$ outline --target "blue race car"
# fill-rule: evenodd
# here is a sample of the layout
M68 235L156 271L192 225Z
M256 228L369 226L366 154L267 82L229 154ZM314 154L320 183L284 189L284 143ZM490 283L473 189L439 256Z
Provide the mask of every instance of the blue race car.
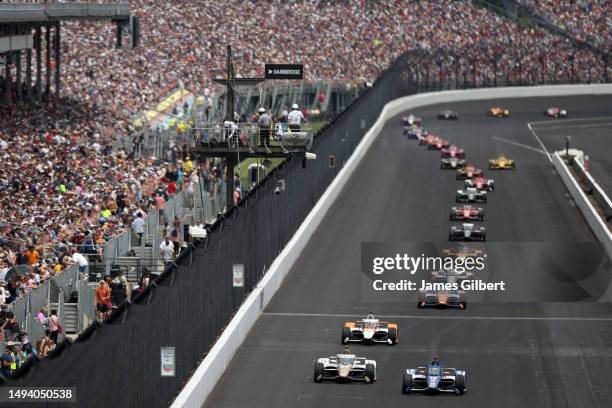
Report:
M428 392L433 393L442 392L453 393L460 396L466 392L466 372L455 368L448 368L442 365L438 361L436 356L433 362L428 366L411 369L407 369L403 376L403 380L402 393L407 394L414 392Z

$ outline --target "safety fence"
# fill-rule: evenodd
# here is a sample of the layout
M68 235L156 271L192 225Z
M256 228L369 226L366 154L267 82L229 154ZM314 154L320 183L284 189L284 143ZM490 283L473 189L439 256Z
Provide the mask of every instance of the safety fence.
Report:
M66 341L45 361L32 360L6 383L21 386L72 386L77 388L78 400L88 402L89 406L136 406L163 407L175 396L198 363L214 343L245 297L256 285L344 164L387 102L398 97L426 91L499 85L500 79L507 86L540 84L538 76L522 77L504 76L483 77L477 72L475 76L447 75L437 62L444 56L442 51L409 50L381 74L377 81L315 135L312 151L319 159L302 168L302 158L292 157L283 162L237 203L208 227L208 236L188 248L141 294L130 303L124 303L102 324L94 323L73 342ZM174 346L174 376L151 377L160 371L160 347ZM242 286L235 286L234 273L243 272ZM275 193L278 180L284 180L285 190L279 194ZM335 156L335 166L330 166L329 156ZM112 356L112 363L98 356ZM463 68L447 72L465 72ZM151 381L155 381L156 387L150 387Z

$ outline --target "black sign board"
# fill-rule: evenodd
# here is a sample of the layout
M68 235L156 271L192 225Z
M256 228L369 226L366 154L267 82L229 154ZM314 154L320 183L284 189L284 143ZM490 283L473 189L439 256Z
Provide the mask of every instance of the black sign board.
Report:
M265 64L265 79L272 79L295 80L299 80L303 79L304 75L303 64Z

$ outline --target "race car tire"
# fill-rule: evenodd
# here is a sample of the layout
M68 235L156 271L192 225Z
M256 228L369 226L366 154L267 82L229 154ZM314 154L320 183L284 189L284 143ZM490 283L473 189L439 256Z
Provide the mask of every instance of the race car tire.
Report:
M426 297L425 294L421 293L419 293L418 301L417 306L419 308L423 308L426 301ZM449 236L449 241L450 239L450 234Z
M479 214L478 219L480 221L484 221L484 211L483 211Z
M455 380L455 395L463 395L465 391L466 386L465 385L465 377L462 375L456 375Z
M345 327L342 328L342 333L341 344L347 344L350 342L346 340L349 339L350 339L351 332L350 328L345 326Z
M324 374L324 368L323 363L321 363L317 362L316 364L315 362L314 375L314 382L318 383L322 381Z
M459 302L460 304L464 310L467 308L467 302L465 293L461 293L463 294L460 294Z
M367 364L365 369L364 378L366 383L371 384L375 382L376 381L375 374L375 368L373 364Z
M397 334L398 336L397 329L395 328L390 328L388 331L388 339L391 340L391 345L393 345L397 343Z
M407 395L411 393L411 388L413 384L413 379L411 374L405 374L403 375L402 388L402 393Z
M455 219L454 213L452 212L451 211L449 219L450 221L454 221Z
M449 234L448 240L451 241L453 241L453 237L452 234Z
M488 197L484 196L483 201L485 204L487 202L487 198Z
M514 163L511 165L511 169L514 170L515 170L516 167Z

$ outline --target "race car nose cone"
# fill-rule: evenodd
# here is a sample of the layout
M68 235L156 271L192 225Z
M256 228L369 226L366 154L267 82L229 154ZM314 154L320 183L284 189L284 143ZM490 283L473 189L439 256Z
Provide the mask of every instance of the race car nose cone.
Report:
M365 340L366 339L371 339L373 337L374 333L374 331L370 330L365 330L363 334Z
M342 377L348 377L348 376L350 372L350 367L345 365L340 365L338 369L339 376Z

